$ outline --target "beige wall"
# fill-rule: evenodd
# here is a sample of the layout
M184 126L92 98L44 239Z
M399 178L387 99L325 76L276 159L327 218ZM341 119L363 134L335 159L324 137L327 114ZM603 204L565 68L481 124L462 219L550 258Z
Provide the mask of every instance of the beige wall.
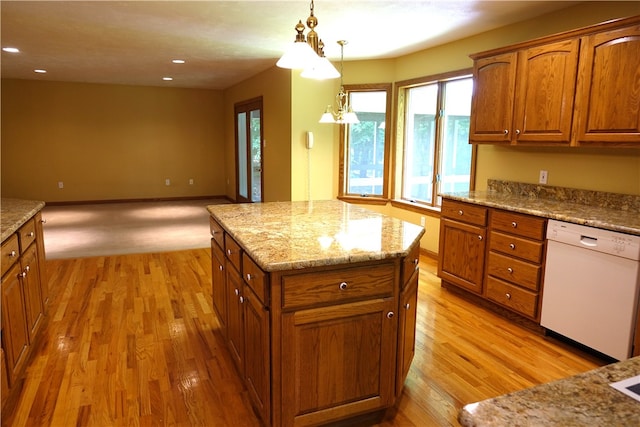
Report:
M1 185L2 197L8 197L43 200L48 202L61 201L111 200L147 198L191 197L224 194L224 172L222 112L222 93L215 91L75 83L46 82L2 79L2 144ZM58 189L58 181L64 182L64 189ZM165 186L165 179L170 179L171 185ZM188 185L189 179L195 180L193 185Z
M263 131L264 143L263 162L264 188L263 201L291 200L291 183L292 179L291 168L291 84L290 71L281 69L275 66L226 90L224 94L225 164L226 195L235 200L236 194L234 104L259 97L263 97L263 113L264 127Z

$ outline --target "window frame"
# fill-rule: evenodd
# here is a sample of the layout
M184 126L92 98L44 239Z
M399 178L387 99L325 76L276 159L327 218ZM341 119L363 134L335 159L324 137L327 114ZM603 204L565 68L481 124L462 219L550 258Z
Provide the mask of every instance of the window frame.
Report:
M354 202L368 204L385 204L389 201L390 187L391 155L391 144L392 140L391 135L393 128L393 83L380 83L378 84L360 84L344 85L344 90L348 97L349 103L351 106L351 94L361 92L386 92L385 115L384 157L383 174L382 195L360 195L348 193L347 190L348 181L347 176L347 168L349 143L348 139L349 133L349 124L341 124L339 132L339 186L338 199L350 202Z
M396 91L395 96L395 142L394 146L392 186L393 192L392 205L417 212L433 212L438 215L441 207L438 203L437 183L432 181L433 195L432 202L428 203L403 197L405 136L405 124L407 120L406 101L408 89L434 84L441 84L469 77L473 79L473 69L469 68L397 82L395 84ZM436 136L434 144L434 176L440 169L442 143L441 139L443 122L442 117L438 112L436 119ZM469 190L473 191L475 187L475 176L477 153L477 145L472 143ZM438 110L442 104L443 94L439 89L438 94Z

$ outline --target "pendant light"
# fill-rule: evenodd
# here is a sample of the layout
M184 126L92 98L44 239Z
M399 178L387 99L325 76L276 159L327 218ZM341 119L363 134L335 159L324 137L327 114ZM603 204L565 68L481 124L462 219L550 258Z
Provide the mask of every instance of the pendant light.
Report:
M352 124L359 123L357 116L350 106L348 101L348 95L345 93L343 83L343 68L344 46L348 43L344 39L337 42L341 47L340 78L340 89L336 97L337 111L334 111L330 105L327 106L325 111L318 122L322 123Z

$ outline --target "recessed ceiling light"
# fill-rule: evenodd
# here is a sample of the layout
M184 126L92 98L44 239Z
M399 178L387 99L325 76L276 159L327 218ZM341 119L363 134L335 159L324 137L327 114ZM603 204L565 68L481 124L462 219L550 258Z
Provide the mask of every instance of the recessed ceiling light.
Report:
M37 73L42 74L47 73L47 71L43 69L35 69L34 72Z
M163 77L163 80L166 81L171 81L174 79L171 77Z
M184 64L185 62L185 60L179 59L173 59L172 62L176 64Z
M18 53L21 51L17 48L13 47L3 47L2 50L9 53Z

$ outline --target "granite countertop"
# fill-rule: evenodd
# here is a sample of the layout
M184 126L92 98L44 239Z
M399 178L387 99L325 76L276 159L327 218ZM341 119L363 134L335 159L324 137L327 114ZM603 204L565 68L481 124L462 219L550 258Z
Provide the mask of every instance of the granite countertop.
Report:
M502 181L489 180L488 191L471 191L440 194L444 198L461 201L528 214L551 219L568 222L635 235L640 235L640 196L627 195L570 189L559 187L551 187Z
M631 359L615 363L564 379L519 391L465 406L459 414L459 421L464 427L499 426L560 426L564 427L581 426L640 426L640 403L632 398L613 388L608 384L640 375L640 356Z
M364 208L336 200L324 201L272 202L251 204L211 205L206 208L210 213L264 271L276 271L386 259L406 256L424 233L423 227Z
M24 200L20 199L2 198L0 201L0 229L3 242L22 226L27 221L46 205L43 201Z

